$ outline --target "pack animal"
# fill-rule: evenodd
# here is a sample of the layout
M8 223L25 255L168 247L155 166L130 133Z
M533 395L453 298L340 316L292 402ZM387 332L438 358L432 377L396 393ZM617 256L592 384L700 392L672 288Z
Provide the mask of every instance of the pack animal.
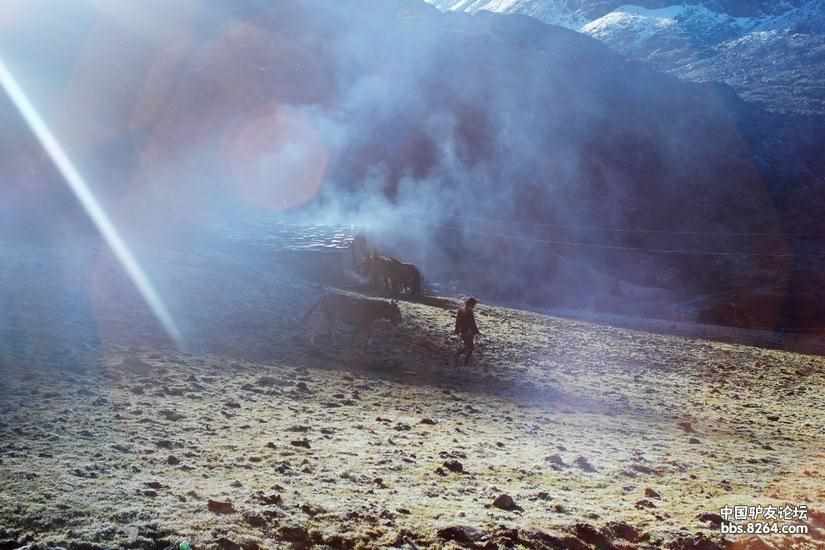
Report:
M370 254L366 259L364 263L366 272L369 278L371 286L377 290L393 291L393 276L396 264L402 263L393 258L376 254Z
M411 296L416 296L420 294L421 288L421 275L419 270L414 264L398 262L392 265L390 277L392 284L392 290L395 295L405 293Z
M380 290L384 290L394 296L398 296L403 293L413 296L420 294L421 288L421 273L414 264L404 263L397 259L392 257L377 255L369 255L365 261L366 269L373 287Z
M355 343L359 336L365 337L365 344L369 345L373 323L379 320L386 320L395 325L399 324L402 319L400 309L396 302L379 299L368 298L345 294L331 292L322 296L317 303L308 310L303 319L304 324L315 311L319 310L321 319L327 327L327 337L334 345L335 341L335 331L339 321L355 326L352 343ZM321 327L316 324L311 333L310 340L314 346Z

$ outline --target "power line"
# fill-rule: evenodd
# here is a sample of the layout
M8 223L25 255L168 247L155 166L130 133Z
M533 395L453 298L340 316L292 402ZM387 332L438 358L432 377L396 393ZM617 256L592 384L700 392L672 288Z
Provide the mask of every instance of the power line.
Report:
M444 227L455 227L461 229L464 234L476 235L486 237L496 237L508 240L530 242L535 244L589 248L627 252L668 255L699 256L730 257L750 257L783 258L791 259L800 256L792 253L768 253L695 250L635 247L623 245L612 245L608 244L536 238L522 235L515 235L497 232L473 230L462 224L445 222L433 222L433 225ZM825 252L814 254L805 254L805 258L818 257L825 257Z
M543 227L565 229L583 229L606 232L652 234L679 235L727 236L732 237L766 237L782 239L825 239L825 235L817 236L806 234L791 234L764 232L707 231L655 229L647 228L621 228L582 224L577 225L556 223L528 222L497 220L483 217L462 214L460 219L469 220L477 220L485 224L516 225L532 227ZM421 213L421 217L427 217L426 213Z
M439 225L463 228L464 232L470 234L501 237L510 240L519 240L533 243L573 247L583 247L630 252L641 252L653 254L681 255L714 256L764 257L783 258L795 258L795 254L758 253L748 252L735 252L688 250L633 247L622 245L613 245L572 241L566 241L547 239L542 239L525 236L467 230L466 227L456 224L444 223Z

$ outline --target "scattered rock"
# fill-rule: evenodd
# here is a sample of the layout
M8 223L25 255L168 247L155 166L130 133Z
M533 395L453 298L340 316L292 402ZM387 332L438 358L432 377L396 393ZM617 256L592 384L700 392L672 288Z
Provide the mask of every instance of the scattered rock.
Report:
M214 513L219 514L228 514L236 512L231 502L226 502L211 500L211 498L208 502L208 510Z
M723 550L724 547L714 542L703 534L697 534L693 536L681 537L670 543L667 547L670 550Z
M266 526L267 522L265 518L260 514L256 512L252 511L248 511L243 514L244 521L249 525L256 528L262 528Z
M592 473L597 471L595 467L588 461L588 459L580 455L574 462L577 467L583 471L588 473Z
M304 438L303 439L290 441L290 444L294 446L309 449L311 448L310 442L308 439Z
M309 545L311 540L308 532L306 528L298 526L282 526L278 532L283 539L297 545Z
M536 529L531 529L527 530L523 530L520 535L520 541L517 542L528 548L540 548L557 549L566 548L563 543L561 538Z
M162 410L159 414L169 421L175 422L184 419L185 417L175 411L171 410Z
M552 465L557 466L562 468L567 466L560 455L556 453L557 454L549 455L544 460Z
M466 459L467 455L461 451L440 451L439 456L444 459L451 458L462 459Z
M619 538L632 543L635 543L639 541L641 537L637 529L630 525L624 522L609 522L606 527L614 538Z
M167 458L166 463L169 465L176 465L180 464L180 460L176 457L173 455L169 455Z
M305 433L310 431L312 429L308 426L304 425L294 425L287 428L286 427L286 431L292 432L296 432Z
M633 464L629 467L632 471L648 475L654 474L656 472L649 467L642 464Z
M356 548L358 539L340 534L334 534L323 538L323 542L324 546L337 550L348 550ZM315 538L311 536L313 542Z
M709 523L709 526L714 529L717 529L722 525L723 519L720 514L715 513L711 512L706 512L698 515L697 518L700 522Z
M437 530L437 536L442 540L455 542L459 544L468 545L473 545L484 538L484 532L477 528L466 526L449 526Z
M583 523L576 523L573 528L573 532L578 539L597 548L603 549L612 548L613 546L610 541L605 535L589 524Z
M411 531L407 529L401 529L398 533L395 539L392 544L394 547L403 548L409 547L416 548L418 547L415 543L418 539L417 535Z
M244 550L242 546L229 539L225 537L220 537L222 538L217 539L214 544L221 550Z
M557 547L566 550L591 550L592 546L588 545L579 539L574 536L568 536L560 538L561 545ZM613 547L607 547L611 549Z
M275 505L280 506L283 504L283 500L280 494L274 493L267 495L259 491L254 494L253 497L255 499L259 502L265 505Z
M451 459L444 462L443 466L448 470L455 473L463 473L464 471L463 464L457 460Z
M501 526L493 532L493 539L491 542L499 548L505 547L508 548L512 548L521 543L524 542L518 529Z
M649 509L656 508L655 504L649 500L645 499L640 499L642 500L637 501L634 505L635 508L640 510L645 509Z
M421 424L430 425L436 425L437 423L438 422L431 418L422 418L419 423Z
M644 495L644 496L648 498L661 499L661 495L656 491L649 487L645 488Z
M327 512L327 510L320 506L304 503L300 508L303 512L311 517L318 515L323 514Z
M492 505L500 509L508 511L524 510L516 504L511 496L506 494L501 494L494 500Z

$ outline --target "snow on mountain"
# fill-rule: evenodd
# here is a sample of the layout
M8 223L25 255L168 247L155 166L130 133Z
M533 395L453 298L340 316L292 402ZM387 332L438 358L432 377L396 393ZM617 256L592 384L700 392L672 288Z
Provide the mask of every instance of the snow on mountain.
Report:
M592 36L630 57L651 63L659 69L694 82L717 81L729 84L745 99L762 104L771 110L782 112L825 113L825 91L820 84L825 78L825 0L786 0L766 3L729 0L704 0L670 5L652 0L637 0L638 4L621 4L608 0L426 0L440 9L467 12L487 11L527 15Z
M546 23L560 26L574 30L578 30L588 22L587 18L571 4L570 0L424 0L445 11L464 11L468 12L487 11L499 13L512 13L526 15L536 18Z
M667 40L679 40L697 42L707 42L730 36L734 36L743 29L752 28L755 24L753 19L744 17L738 18L722 13L715 12L703 6L679 5L656 9L649 9L632 5L626 5L618 8L609 13L582 26L579 30L608 43L623 41L623 46L627 47L634 43L638 46L644 46L645 42L655 38Z

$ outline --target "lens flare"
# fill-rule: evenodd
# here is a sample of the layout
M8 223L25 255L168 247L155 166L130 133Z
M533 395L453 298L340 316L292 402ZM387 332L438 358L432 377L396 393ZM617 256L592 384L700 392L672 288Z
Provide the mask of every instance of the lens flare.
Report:
M179 347L183 347L181 335L163 302L127 245L89 187L14 78L1 58L0 61L0 85L18 110L86 212L100 232L122 266L168 335Z
M235 131L228 132L224 152L239 193L243 199L256 206L276 210L287 210L309 203L319 192L325 175L328 156L319 131L313 124L310 117L298 110L282 106L274 101L249 116Z

